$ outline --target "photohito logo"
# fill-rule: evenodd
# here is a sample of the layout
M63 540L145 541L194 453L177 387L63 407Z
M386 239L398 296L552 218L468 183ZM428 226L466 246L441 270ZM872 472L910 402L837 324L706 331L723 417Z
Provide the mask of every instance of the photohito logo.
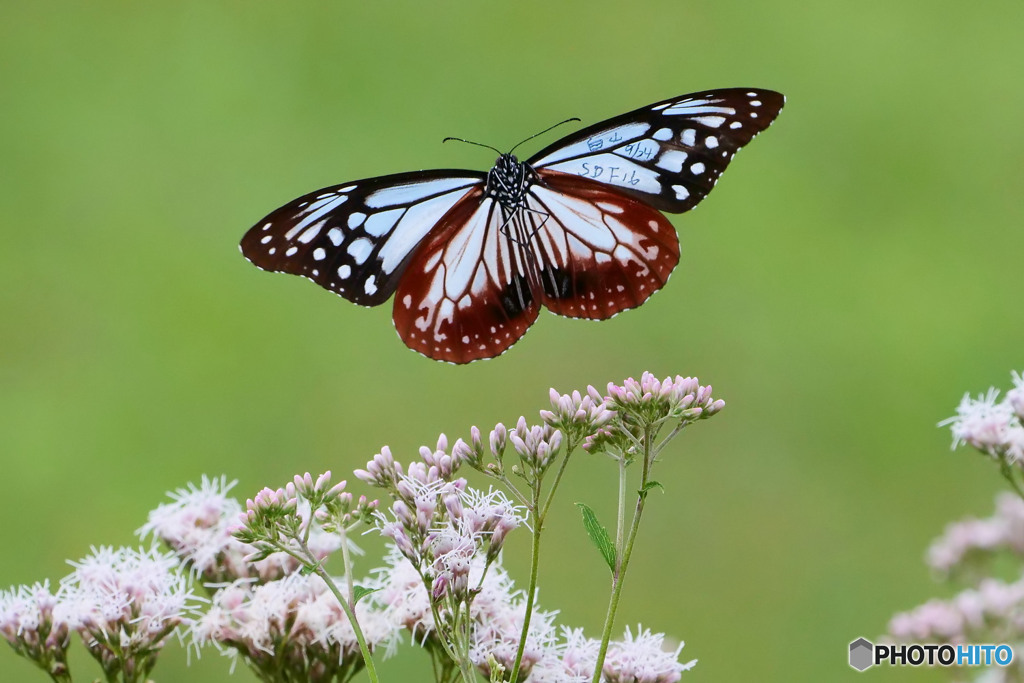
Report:
M954 646L949 644L874 644L862 637L849 644L849 665L859 671L864 671L872 666L885 663L894 666L991 666L995 665L1005 667L1012 662L1014 653L1011 647L1005 644L963 644Z

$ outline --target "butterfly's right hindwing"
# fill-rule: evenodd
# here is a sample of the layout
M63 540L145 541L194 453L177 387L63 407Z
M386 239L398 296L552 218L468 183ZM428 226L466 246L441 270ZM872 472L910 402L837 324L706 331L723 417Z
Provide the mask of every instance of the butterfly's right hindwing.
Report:
M261 269L303 276L357 304L372 306L381 304L392 295L411 256L430 231L458 201L483 183L484 173L440 170L396 174L328 187L303 196L272 212L247 232L240 245L243 255Z

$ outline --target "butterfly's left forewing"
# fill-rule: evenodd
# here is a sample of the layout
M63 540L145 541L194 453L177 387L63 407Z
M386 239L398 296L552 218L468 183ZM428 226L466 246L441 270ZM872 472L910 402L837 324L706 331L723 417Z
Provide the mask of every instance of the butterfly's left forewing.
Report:
M691 209L709 193L737 151L768 126L777 117L784 103L784 96L774 91L746 88L732 88L695 93L654 104L593 125L559 140L535 155L527 162L538 171L550 170L577 176L603 184L636 198L661 211L679 213Z
M467 171L439 171L414 172L380 177L325 188L301 197L269 214L246 233L240 245L243 255L257 266L265 270L301 275L357 304L371 306L381 304L392 295L411 256L430 231L461 198L482 185L484 174Z

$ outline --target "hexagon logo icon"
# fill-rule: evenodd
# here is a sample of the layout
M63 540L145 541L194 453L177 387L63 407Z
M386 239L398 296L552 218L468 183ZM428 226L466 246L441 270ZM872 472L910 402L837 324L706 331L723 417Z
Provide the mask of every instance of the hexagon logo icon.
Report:
M850 643L849 648L849 665L853 668L862 672L873 665L873 644L862 637Z

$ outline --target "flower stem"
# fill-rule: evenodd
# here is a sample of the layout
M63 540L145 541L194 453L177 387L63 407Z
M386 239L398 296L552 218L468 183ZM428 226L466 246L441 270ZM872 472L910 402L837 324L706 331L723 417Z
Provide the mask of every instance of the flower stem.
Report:
M1024 492L1019 483L1015 480L1012 466L1004 459L1002 459L1000 468L1001 472L1020 498L1024 499Z
M339 526L339 534L341 538L341 546L345 579L349 603L354 609L355 605L353 570L346 532L345 526Z
M545 519L568 463L576 445L571 439L567 439L566 452L560 463L553 483L548 493L547 498L541 510L537 516L539 521Z
M465 683L473 683L475 679L468 658L468 647L465 657L460 647L459 651L453 650L451 641L455 641L459 636L457 620L459 614L452 612L455 616L453 622L456 628L455 632L446 634L442 631L444 623L438 610L437 601L429 600L431 612L434 623L434 629L437 636L436 640L441 646L450 661L457 665ZM422 582L428 595L431 593L431 584L423 572L418 570Z
M627 460L625 454L621 454L618 462L619 466L619 482L616 531L616 571L618 571L624 546L625 522L625 508L627 485L626 469L627 465Z
M531 551L531 572L528 588L524 619L516 655L508 682L516 683L518 679L529 633L538 581L539 567L540 540L544 522L570 458L575 448L575 444L570 439L566 445L565 453L560 463L553 483L542 506L541 503L541 479L536 480L532 487L532 504L527 505L534 515L534 520Z
M529 628L533 611L538 576L540 545L540 538L542 527L542 519L538 517L535 521L533 532L531 555L531 571L524 620L518 647L511 674L509 679L510 683L516 683L518 678L529 632Z
M304 561L313 567L313 571L321 578L332 592L346 614L351 624L363 658L367 673L371 683L379 683L379 679L364 635L360 627L355 614L355 603L344 597L334 581L327 573L323 565L315 556L301 539L295 538L305 556ZM349 567L346 565L346 579L351 586ZM343 539L343 548L348 542Z
M638 496L634 513L625 542L625 546L619 549L619 555L612 581L612 590L602 634L600 647L591 683L600 683L603 666L606 656L616 613L633 547L637 536L647 493L646 489L653 453L651 442L654 435L650 426L645 426L643 446L644 453L640 492ZM624 496L624 484L620 477L620 495Z

